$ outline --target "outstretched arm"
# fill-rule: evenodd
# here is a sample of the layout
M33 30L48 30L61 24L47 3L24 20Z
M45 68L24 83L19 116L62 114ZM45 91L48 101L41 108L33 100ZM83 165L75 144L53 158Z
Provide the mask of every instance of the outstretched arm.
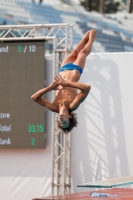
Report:
M62 78L60 75L55 78L55 82L54 83L61 85L64 87L70 87L79 89L81 92L78 94L70 105L69 108L72 110L74 110L78 108L80 104L84 101L87 96L88 95L91 88L91 86L89 85L77 82L69 82L63 79Z
M50 110L54 112L58 112L58 109L47 100L41 97L43 96L43 95L52 90L53 90L57 89L58 85L57 84L53 82L53 83L48 86L48 87L41 89L31 96L31 99L37 103L43 106L48 108Z

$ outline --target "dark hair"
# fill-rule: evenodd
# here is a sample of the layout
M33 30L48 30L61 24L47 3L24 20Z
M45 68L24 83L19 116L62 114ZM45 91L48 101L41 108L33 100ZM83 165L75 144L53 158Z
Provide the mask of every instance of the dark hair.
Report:
M65 128L62 128L59 123L58 121L58 128L60 128L64 133L68 133L75 127L77 127L77 123L78 125L76 114L71 112L72 111L69 111L69 115L71 115L71 118L69 118L69 127Z

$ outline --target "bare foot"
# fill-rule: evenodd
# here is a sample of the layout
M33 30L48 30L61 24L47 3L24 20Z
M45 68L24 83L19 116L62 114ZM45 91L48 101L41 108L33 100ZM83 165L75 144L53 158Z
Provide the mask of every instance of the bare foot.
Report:
M84 37L88 42L89 39L90 31L86 32L86 33Z
M91 30L90 33L90 34L89 38L93 38L93 42L95 38L97 33L96 32L95 30Z

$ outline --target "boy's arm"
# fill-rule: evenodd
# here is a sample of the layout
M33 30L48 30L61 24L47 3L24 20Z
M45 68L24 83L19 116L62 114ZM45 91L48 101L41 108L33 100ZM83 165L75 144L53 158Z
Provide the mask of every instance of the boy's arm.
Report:
M78 94L70 105L69 107L72 111L76 110L79 106L85 99L89 93L91 88L91 86L89 85L76 82L69 82L67 85L67 87L71 87L76 88L82 91Z
M70 105L69 107L72 111L76 110L79 106L85 99L89 93L89 92L91 88L91 87L89 84L88 87L84 92L83 90L78 94Z
M31 96L31 99L37 103L43 106L48 108L50 110L54 112L58 112L58 109L47 100L41 97L43 96L43 95L52 90L53 90L57 89L58 85L54 83L50 84L48 87L41 89Z
M63 79L62 78L60 75L55 78L55 83L58 84L62 85L64 87L70 87L78 89L81 91L76 97L70 105L69 108L72 110L74 110L78 108L80 104L84 101L87 96L88 95L91 88L91 86L89 85L77 82L69 82Z

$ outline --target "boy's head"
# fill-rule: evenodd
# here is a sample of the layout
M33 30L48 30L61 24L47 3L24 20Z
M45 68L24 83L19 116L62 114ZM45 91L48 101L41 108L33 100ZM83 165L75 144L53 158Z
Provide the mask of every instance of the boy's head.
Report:
M77 126L78 123L77 120L76 114L69 111L69 114L65 114L61 115L59 113L58 117L57 122L58 120L58 127L66 133L70 132L73 128Z

